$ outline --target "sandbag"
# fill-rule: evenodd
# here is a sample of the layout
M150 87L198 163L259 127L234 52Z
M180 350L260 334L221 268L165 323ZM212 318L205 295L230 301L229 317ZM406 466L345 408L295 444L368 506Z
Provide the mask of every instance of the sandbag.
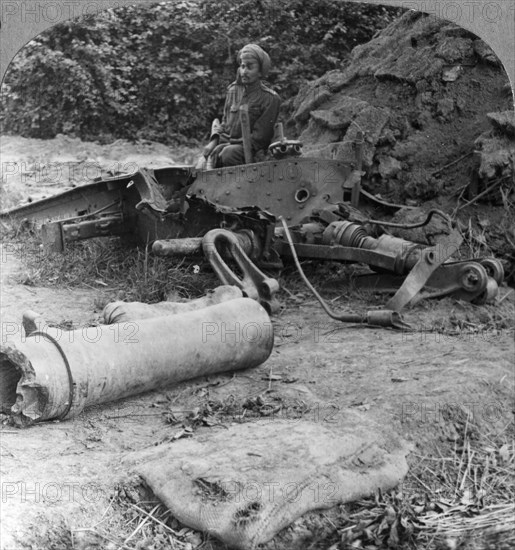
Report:
M327 508L371 495L378 489L387 490L396 486L407 473L407 445L395 435L352 411L343 413L336 426L302 420L269 419L232 425L227 429L212 431L138 453L130 459L135 470L180 521L192 528L210 533L231 547L249 550L269 540L279 531L308 511Z

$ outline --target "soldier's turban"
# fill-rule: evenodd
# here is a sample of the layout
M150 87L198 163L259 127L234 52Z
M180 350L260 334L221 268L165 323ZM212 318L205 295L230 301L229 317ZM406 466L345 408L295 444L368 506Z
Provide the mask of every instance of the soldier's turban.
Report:
M240 62L243 55L251 56L257 60L260 66L260 70L263 76L263 77L267 77L271 66L271 61L269 55L259 46L255 44L248 44L243 47L238 54L238 62Z

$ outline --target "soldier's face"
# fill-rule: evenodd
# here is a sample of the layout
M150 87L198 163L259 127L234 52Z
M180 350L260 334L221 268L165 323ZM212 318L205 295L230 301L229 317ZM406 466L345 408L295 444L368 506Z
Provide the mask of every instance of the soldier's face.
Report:
M255 57L244 54L241 56L241 60L239 68L240 76L243 84L248 85L253 83L259 80L262 76L259 63Z

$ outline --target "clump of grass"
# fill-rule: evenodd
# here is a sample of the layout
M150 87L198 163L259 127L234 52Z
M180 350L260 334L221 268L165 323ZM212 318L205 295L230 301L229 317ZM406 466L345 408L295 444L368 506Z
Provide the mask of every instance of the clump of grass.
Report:
M462 250L464 258L476 258L490 256L494 256L502 260L505 266L505 281L513 285L515 270L515 228L513 224L513 218L515 214L515 206L513 202L513 186L506 188L500 187L500 193L502 200L502 208L492 209L485 205L475 205L473 214L468 208L456 217L464 239Z
M426 505L418 518L420 525L418 538L432 548L469 548L473 549L500 548L512 548L515 544L515 527L512 522L515 511L515 480L513 468L515 461L515 447L513 441L513 426L503 434L497 435L487 434L474 441L466 435L467 426L465 423L463 438L455 447L449 457L420 457L417 465L419 485L421 478L438 480L438 489L425 490Z
M410 469L402 485L387 493L378 492L375 496L340 507L340 513L335 522L341 540L332 546L330 550L346 550L350 548L386 548L442 550L470 549L475 550L506 549L515 547L515 528L513 521L515 494L513 426L500 435L473 435L469 422L462 422L460 436L453 448L439 449L437 455L410 455Z
M20 283L32 286L53 286L73 288L88 287L109 292L111 298L152 303L165 300L171 295L175 299L189 299L204 294L206 290L220 284L201 258L188 260L153 256L148 248L130 246L117 237L98 238L70 243L63 252L45 252L36 235L26 232L15 237L25 251L31 251L20 255L24 268L19 278Z
M364 289L357 289L352 286L352 281L356 273L367 269L356 264L348 265L338 262L305 260L300 263L307 278L325 299L339 306L346 307L347 302L352 301L353 304L365 301L369 303L374 299L372 290ZM297 303L319 303L299 274L294 264L286 264L279 277L280 287L286 297Z
M515 292L502 286L494 303L477 305L473 303L455 299L451 296L440 299L428 300L420 302L405 312L406 320L417 330L432 333L464 338L468 337L473 338L481 337L488 342L505 334L512 333L515 329Z
M171 548L178 550L191 550L202 547L207 549L211 538L182 525L160 501L156 499L152 492L135 480L128 484L120 485L115 488L114 495L102 521L90 527L79 528L72 531L74 542L81 542L85 548L84 541L92 546L112 550L123 549L130 550L167 550Z

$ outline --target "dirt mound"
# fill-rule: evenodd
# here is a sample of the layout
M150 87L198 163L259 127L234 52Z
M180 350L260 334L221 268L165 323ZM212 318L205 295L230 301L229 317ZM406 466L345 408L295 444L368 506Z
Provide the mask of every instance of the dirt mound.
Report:
M515 156L513 141L513 117L511 91L506 73L492 50L473 34L452 24L418 12L407 12L368 43L355 48L346 67L332 71L303 87L294 103L295 111L289 123L289 132L297 134L304 143L304 154L324 158L333 158L349 161L355 160L355 145L361 130L364 136L363 163L369 187L375 192L397 201L425 201L442 194L451 194L476 178L480 185L479 192L496 178L505 178L504 184L512 193Z

